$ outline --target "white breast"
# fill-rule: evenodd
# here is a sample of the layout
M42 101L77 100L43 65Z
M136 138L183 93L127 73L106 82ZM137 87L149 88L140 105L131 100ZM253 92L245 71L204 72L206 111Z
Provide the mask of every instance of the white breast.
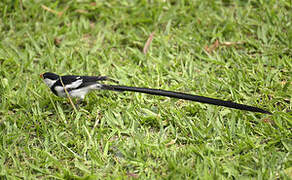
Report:
M82 99L84 99L85 95L91 91L91 90L95 90L100 89L101 85L97 83L98 84L96 84L81 88L77 88L81 85L81 83L79 84L74 82L74 84L69 85L65 86L66 89L70 88L71 89L69 93L70 97L76 97ZM62 86L56 86L55 89L58 95L58 96L65 97L66 97L66 91L65 93ZM76 88L78 89L73 89ZM79 79L78 81L80 81Z
M47 78L45 79L44 80L45 83L50 89L53 85L57 80L52 80Z

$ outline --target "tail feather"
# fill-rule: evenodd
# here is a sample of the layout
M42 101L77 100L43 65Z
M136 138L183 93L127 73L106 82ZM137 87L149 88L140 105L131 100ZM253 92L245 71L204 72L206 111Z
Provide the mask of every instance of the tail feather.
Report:
M226 101L217 99L194 95L178 92L162 90L158 89L146 88L134 87L115 85L102 85L101 89L117 91L129 91L142 93L154 95L164 96L168 97L181 99L193 101L210 104L227 107L236 109L262 113L268 114L272 114L271 112L255 107L247 105L235 103L230 101Z

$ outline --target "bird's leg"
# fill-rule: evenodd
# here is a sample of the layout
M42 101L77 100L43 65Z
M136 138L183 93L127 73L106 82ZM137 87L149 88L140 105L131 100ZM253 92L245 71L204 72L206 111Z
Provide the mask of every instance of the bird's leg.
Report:
M79 109L79 107L82 102L82 99L77 98L76 103L76 107L78 111Z
M84 99L81 98L77 98L76 103L76 107L79 111L79 107L82 106L86 106L87 104L86 100L85 102Z

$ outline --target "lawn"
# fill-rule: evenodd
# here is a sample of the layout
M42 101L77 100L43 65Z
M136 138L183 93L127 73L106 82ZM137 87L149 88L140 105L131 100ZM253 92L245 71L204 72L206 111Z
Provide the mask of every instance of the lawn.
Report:
M133 179L292 179L292 102L292 0L250 1L211 0L201 1L136 0L122 1L59 1L1 0L0 5L0 166L0 179ZM76 113L67 98L56 97L40 79L39 74L47 71L64 75L68 74L87 75L106 75L118 81L121 85L156 88L188 93L232 101L259 107L271 111L273 115L261 114L181 100L128 92L97 91L88 94ZM153 39L146 45L152 34Z

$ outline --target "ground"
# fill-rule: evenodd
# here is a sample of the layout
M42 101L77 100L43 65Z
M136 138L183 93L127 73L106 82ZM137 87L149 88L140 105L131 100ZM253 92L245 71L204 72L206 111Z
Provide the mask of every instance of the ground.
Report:
M170 1L166 0L118 1L54 1L45 0L33 1L25 0L13 1L5 0L0 2L0 105L0 177L10 179L21 178L83 179L112 178L123 179L287 179L292 178L292 132L291 96L292 92L292 5L290 0L253 1L241 1L220 0L216 1ZM39 78L39 74L48 71L64 75L68 74L85 75L106 75L118 81L122 85L146 87L177 91L238 102L259 107L271 111L273 115L254 113L199 103L127 92L123 93L117 92L100 91L90 93L75 111L67 99L56 97Z

